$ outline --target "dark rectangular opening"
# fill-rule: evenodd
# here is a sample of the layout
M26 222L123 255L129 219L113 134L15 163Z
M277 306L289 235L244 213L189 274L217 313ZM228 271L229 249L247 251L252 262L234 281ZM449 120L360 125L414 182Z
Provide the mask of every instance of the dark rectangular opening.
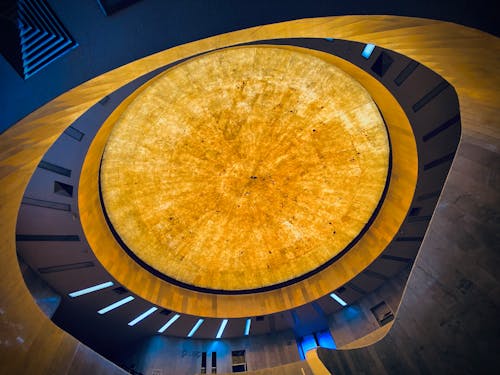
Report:
M109 100L111 98L108 96L106 96L102 98L99 102L99 104L104 106Z
M68 197L72 197L73 195L73 186L59 181L54 181L54 193Z
M382 52L378 57L375 62L372 66L371 68L373 72L375 72L378 76L383 77L389 69L390 67L394 61L392 57L386 52Z
M401 262L408 263L412 261L412 259L408 258L401 257L397 256L389 255L383 255L379 258L389 260Z
M54 173L68 177L71 177L71 170L57 165L43 160L39 163L38 168L44 169Z
M30 234L17 234L16 237L16 241L54 241L71 242L75 242L80 241L79 236L77 235L46 235L38 234L34 235Z
M107 16L109 16L141 0L97 0L98 3L103 13Z
M423 239L423 237L418 236L411 236L407 237L400 237L396 238L396 241L401 242L415 242L422 241Z
M419 64L415 61L411 60L408 64L401 72L396 78L394 81L398 87L399 86L402 85L407 79L415 70Z
M86 268L94 267L94 263L89 261L88 262L84 262L69 264L53 266L48 267L38 268L38 272L44 274L49 273L60 272L79 269Z
M412 106L413 111L416 112L423 108L425 106L430 102L449 86L448 82L444 81L442 81L430 91L426 94L418 101Z
M388 305L383 301L382 302L378 304L370 309L380 326L382 326L388 323L394 319L394 315L392 311Z
M217 356L216 352L212 352L211 359L211 373L213 374L217 373Z
M435 160L424 165L424 171L435 167L440 165L444 163L452 160L455 154L456 153L451 153Z
M350 288L359 294L366 294L366 291L361 288L353 283L354 282L350 282L348 285L349 287Z
M409 211L409 216L417 216L421 210L421 207L415 207L411 208L410 213Z
M457 124L460 120L460 115L458 114L453 117L434 129L423 136L423 141L426 142L436 136L450 127Z
M22 204L52 209L64 211L69 211L72 209L71 208L70 204L55 202L37 199L32 198L28 197L23 197L22 202Z
M419 216L409 217L407 222L410 223L421 222L430 221L431 217L430 215L425 215L423 216Z
M245 357L245 350L238 350L236 351L232 351L232 371L233 373L238 372L246 372L247 370L247 365Z
M76 140L80 142L82 139L84 135L84 133L75 128L71 126L70 126L64 131L64 135L65 134Z
M426 193L422 194L417 197L417 201L421 201L437 197L440 195L440 191L433 191L435 192Z
M370 277L375 278L381 280L387 280L388 278L387 276L382 274L378 272L373 271L368 269L366 269L362 272L366 275Z
M128 290L122 286L115 288L113 290L116 294L120 294L119 295L128 293Z
M202 374L206 374L207 360L207 354L206 352L202 352L201 359L201 369L200 373Z

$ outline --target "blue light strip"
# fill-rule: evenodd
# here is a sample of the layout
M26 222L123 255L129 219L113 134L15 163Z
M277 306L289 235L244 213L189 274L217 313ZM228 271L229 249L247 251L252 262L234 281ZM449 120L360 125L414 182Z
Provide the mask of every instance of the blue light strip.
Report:
M152 307L146 311L128 323L129 326L133 326L153 313L159 309L156 307Z
M134 298L133 296L129 296L112 304L98 311L98 314L104 314L125 304L135 299Z
M188 338L192 337L204 321L204 319L199 319L198 321L191 330L187 336Z
M250 331L251 322L251 318L248 318L246 322L245 329L245 336L248 336Z
M330 296L342 306L346 306L348 304L345 301L334 293L331 293Z
M365 58L367 59L370 58L371 55L375 47L375 45L373 44L366 44L366 45L363 50L361 55Z
M179 314L175 314L167 323L158 330L158 333L162 333L176 321L180 316Z
M104 289L114 285L113 282L106 282L94 286L70 293L69 292L69 296L73 298L76 297L90 293L96 291Z
M228 322L228 319L224 319L221 324L219 328L218 332L216 336L217 339L221 338L224 330Z

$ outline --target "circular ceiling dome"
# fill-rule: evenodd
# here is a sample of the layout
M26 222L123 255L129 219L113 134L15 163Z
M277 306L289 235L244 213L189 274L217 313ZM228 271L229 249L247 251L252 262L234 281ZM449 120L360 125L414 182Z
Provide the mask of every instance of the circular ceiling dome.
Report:
M386 184L389 165L389 142L384 122L369 93L354 79L335 66L310 54L279 47L252 46L220 50L187 61L167 71L149 83L128 106L115 124L104 151L100 174L102 201L112 226L121 240L141 261L167 277L189 286L211 290L242 291L279 286L312 272L338 255L355 240L374 214Z

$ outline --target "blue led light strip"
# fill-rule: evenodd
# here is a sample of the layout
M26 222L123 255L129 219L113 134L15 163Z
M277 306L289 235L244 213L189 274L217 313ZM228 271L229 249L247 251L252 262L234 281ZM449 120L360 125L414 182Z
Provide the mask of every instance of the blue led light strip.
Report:
M346 306L348 304L345 301L334 293L331 293L330 296L342 306Z
M371 44L366 44L366 45L363 50L361 55L365 58L367 59L370 58L371 55L375 47L375 45Z
M245 329L245 336L248 336L250 331L251 323L251 318L248 318L246 322Z
M228 322L228 319L224 319L221 324L219 328L218 332L216 336L217 339L221 338L224 330Z
M198 321L191 330L187 336L188 338L193 336L198 329L204 321L204 319L199 319Z
M135 299L134 298L133 296L129 296L112 304L98 311L98 314L104 314L125 304Z
M179 314L175 314L174 316L167 321L167 323L158 330L158 333L162 333L176 321L180 316Z
M69 292L69 296L73 298L76 297L90 293L96 291L104 289L114 285L113 282L106 282L94 286L70 293Z
M128 323L129 326L133 326L153 313L159 309L156 307L152 307L146 311Z

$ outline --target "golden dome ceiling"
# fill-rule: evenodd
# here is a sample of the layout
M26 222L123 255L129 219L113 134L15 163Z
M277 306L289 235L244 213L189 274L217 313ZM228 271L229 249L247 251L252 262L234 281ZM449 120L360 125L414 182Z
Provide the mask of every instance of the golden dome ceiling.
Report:
M218 290L251 290L284 283L314 270L337 255L355 239L373 215L386 184L390 150L385 125L371 96L357 81L334 65L312 55L278 47L255 46L225 49L190 60L163 73L140 92L119 117L107 142L100 173L103 202L112 225L127 247L145 263L172 279L197 287Z

